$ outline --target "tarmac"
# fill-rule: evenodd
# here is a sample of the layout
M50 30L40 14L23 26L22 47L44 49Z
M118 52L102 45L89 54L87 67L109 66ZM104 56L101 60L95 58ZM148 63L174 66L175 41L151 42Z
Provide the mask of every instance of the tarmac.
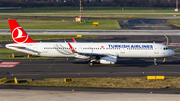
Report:
M150 92L148 93L150 94L144 93L128 93L110 92L84 92L73 90L75 91L54 91L36 90L17 90L5 89L1 89L0 92L0 101L14 101L12 100L19 101L179 101L180 97L180 95L178 94L154 94Z

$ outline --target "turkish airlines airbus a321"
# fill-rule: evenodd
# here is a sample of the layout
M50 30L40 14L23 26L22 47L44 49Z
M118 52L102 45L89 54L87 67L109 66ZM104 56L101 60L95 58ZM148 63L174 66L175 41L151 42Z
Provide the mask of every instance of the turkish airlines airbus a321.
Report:
M156 60L156 58L164 58L174 56L175 52L164 45L155 43L108 43L110 42L104 43L87 43L89 42L84 43L76 42L72 37L73 41L73 42L45 42L37 42L32 40L22 28L16 21L17 20L8 20L12 36L13 41L14 43L6 45L6 48L34 55L48 57L72 57L89 60L89 66L93 66L94 62L98 62L102 64L115 64L117 60L117 58L153 58L154 60L154 64L157 65Z

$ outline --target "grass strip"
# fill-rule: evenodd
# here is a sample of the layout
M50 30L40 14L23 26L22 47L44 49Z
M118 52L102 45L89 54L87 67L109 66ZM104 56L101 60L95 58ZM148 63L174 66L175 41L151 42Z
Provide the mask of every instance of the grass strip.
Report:
M74 16L79 16L79 14L1 14L0 19L0 21L3 21L9 19L15 19L19 21L19 20L22 21L22 20L25 21L62 21L75 20ZM89 20L87 18L102 18L111 19L109 18L114 19L125 19L136 18L153 17L171 17L174 15L168 14L84 14L83 17L84 20L87 21ZM176 14L176 16L180 16L179 14Z
M171 19L173 20L168 20L167 22L174 25L178 27L180 27L180 19Z
M78 40L80 37L78 37L75 35L29 35L32 39L37 41L42 40L40 41L45 40L58 40L67 39L71 39L71 37L73 37ZM12 36L10 35L0 35L0 42L3 42L12 41ZM98 36L93 36L87 35L83 35L82 38L87 38L100 37Z
M113 20L87 20L83 23L75 22L76 21L71 21L67 23L67 21L29 21L31 20L27 21L22 21L17 20L20 25L25 29L72 29L70 30L75 29L92 30L97 30L104 29L108 30L109 29L121 29L117 21ZM0 29L9 29L9 26L8 21L0 21L1 25L0 23ZM98 26L92 26L93 24L93 22L99 22Z
M22 52L15 51L10 49L4 48L0 48L0 53L20 53Z
M103 77L105 78L74 78L73 77L72 82L64 82L63 78L50 78L42 80L38 80L26 79L18 80L19 84L14 84L13 80L8 80L8 82L3 84L4 85L17 85L34 86L49 86L66 87L76 87L97 88L132 88L149 89L154 89L171 88L180 88L180 77L166 77L166 79L164 80L147 80L146 77L111 77L107 78Z

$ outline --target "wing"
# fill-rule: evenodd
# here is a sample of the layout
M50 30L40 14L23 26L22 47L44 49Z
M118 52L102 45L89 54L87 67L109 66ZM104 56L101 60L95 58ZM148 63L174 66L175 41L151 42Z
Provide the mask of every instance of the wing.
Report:
M93 60L91 59L99 60L101 64L114 64L117 60L117 56L111 54L107 54L95 53L91 53L79 52L75 51L75 50L71 45L69 42L68 44L71 50L74 54L76 58L87 59Z

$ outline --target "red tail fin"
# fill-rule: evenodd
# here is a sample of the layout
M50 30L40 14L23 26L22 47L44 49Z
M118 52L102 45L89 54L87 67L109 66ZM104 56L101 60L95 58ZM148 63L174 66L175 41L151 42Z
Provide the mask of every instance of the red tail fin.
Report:
M36 42L32 40L23 29L16 21L17 20L8 20L11 32L13 41L15 43L34 43Z

